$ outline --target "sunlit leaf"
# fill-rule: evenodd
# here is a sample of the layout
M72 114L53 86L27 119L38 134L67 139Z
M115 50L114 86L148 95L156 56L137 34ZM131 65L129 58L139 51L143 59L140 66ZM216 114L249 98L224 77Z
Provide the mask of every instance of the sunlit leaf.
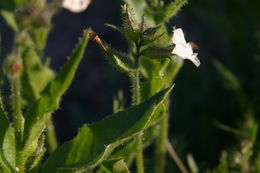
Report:
M113 150L116 147L131 139L136 135L152 124L154 119L158 120L158 117L156 118L153 117L156 113L157 108L161 106L163 102L168 95L172 88L172 87L167 89L160 92L151 98L144 102L136 106L134 106L121 112L119 112L109 116L100 122L87 126L88 125L83 126L80 130L76 138L66 143L59 148L52 154L43 167L43 173L47 173L50 169L55 172L63 172L84 171L93 168L103 161Z

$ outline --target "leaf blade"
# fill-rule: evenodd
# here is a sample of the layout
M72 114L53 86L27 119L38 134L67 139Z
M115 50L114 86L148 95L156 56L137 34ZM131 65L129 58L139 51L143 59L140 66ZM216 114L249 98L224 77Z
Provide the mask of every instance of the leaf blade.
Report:
M137 134L144 130L148 126L152 124L151 120L153 120L154 113L156 110L162 103L168 95L172 88L172 87L167 89L160 92L151 98L140 104L132 107L124 111L113 114L109 116L100 122L87 126L86 125L79 131L78 136L74 139L66 143L57 150L51 156L43 166L43 173L48 172L48 170L51 170L59 172L82 171L93 168L102 161L112 152L114 148L126 141L132 138Z
M33 141L38 138L44 128L46 122L51 112L55 111L58 107L62 96L72 81L76 72L76 70L80 62L83 57L84 51L87 45L89 34L85 33L82 39L79 43L76 48L73 52L70 59L66 63L57 75L54 80L49 83L43 92L40 98L30 106L26 114L25 126L24 133L24 145L25 143L24 149L28 148Z

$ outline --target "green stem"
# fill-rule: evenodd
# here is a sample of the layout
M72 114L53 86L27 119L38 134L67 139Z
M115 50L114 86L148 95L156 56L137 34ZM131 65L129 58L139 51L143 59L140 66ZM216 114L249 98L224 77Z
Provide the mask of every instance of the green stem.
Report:
M19 136L20 140L22 140L22 136L24 123L24 119L22 114L21 97L21 85L20 78L18 77L12 80L13 101L14 107L13 106L14 116L14 127L16 131L16 132Z
M55 151L56 147L57 149L58 144L56 135L55 128L52 117L50 116L47 122L46 137L47 141L47 145L50 153L54 151Z
M164 171L166 159L166 154L167 150L166 147L166 143L168 136L168 122L169 116L168 112L166 112L161 121L160 126L160 132L157 140L156 151L155 163L155 167L154 169L155 173L163 173Z
M14 126L16 134L16 145L17 155L16 153L17 161L17 167L21 172L23 171L23 167L24 161L23 154L20 152L22 148L23 132L24 123L24 119L22 113L22 108L21 101L22 103L21 94L21 84L20 77L16 77L12 79L12 84L13 100L13 104L14 122Z
M139 104L141 100L140 93L140 78L139 69L137 69L132 73L131 77L133 86L133 91L132 89L133 95L132 105L137 105ZM136 153L137 151L136 163L137 169L137 173L144 173L143 155L142 148L143 150L142 143L142 135L143 134L139 133L136 138L137 144Z

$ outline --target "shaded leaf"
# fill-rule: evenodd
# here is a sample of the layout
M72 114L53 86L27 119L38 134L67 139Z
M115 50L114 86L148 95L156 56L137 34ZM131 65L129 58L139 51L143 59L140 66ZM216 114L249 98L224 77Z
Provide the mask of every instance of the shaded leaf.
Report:
M156 109L160 106L168 95L172 88L172 87L167 89L160 92L151 98L140 104L132 107L121 112L116 113L109 116L100 122L87 126L88 125L83 126L80 130L76 138L66 143L55 151L46 162L43 167L43 173L53 170L55 172L72 172L79 171L77 172L85 171L89 169L92 169L100 163L112 152L114 148L125 142L129 140L149 126L152 122L151 121L154 117Z

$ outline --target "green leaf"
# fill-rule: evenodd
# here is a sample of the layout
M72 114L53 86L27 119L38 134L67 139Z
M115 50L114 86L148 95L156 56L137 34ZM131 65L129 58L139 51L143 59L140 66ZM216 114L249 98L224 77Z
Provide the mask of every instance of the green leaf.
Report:
M25 117L26 117L25 121L24 134L24 150L26 151L35 140L38 140L38 138L42 132L45 126L46 122L49 117L51 113L59 108L59 104L62 96L67 89L71 83L74 77L76 71L80 62L83 57L88 40L89 34L85 33L83 37L80 41L76 48L73 52L70 58L63 67L57 75L54 80L51 81L42 93L40 98L36 101L29 107Z
M49 82L53 79L55 74L54 73L51 69L46 66L42 64L40 57L37 54L33 49L28 49L30 50L26 51L24 56L23 57L23 61L24 69L25 69L22 76L23 94L23 95L29 99L29 100L34 101L39 98L41 93Z
M145 48L141 53L141 55L147 57L147 58L156 59L161 59L168 58L170 59L172 55L172 50L174 49L170 46L171 47L165 47L153 46L149 46Z
M16 163L16 150L15 145L16 147L14 131L11 126L7 117L2 106L2 104L0 101L0 166L1 164L4 168L5 169L10 171L14 170Z
M144 0L124 0L124 2L130 7L128 8L132 10L132 12L135 16L137 23L142 23L143 17L144 15L146 23L150 26L155 26L155 23L153 17L150 12L151 10L148 5L146 1Z
M112 153L109 157L109 159L114 160L116 160L123 159L129 167L131 165L136 155L136 146L137 148L136 140L132 139L133 140L129 141L126 143L117 147ZM143 143L143 149L144 149L151 145L152 143L156 138L157 135L158 137L158 132L159 132L157 128L154 128L157 126L152 126L143 131L142 141Z
M134 70L134 64L132 58L127 55L123 53L112 48L108 48L108 50L107 55L109 59L112 64L113 65L119 70L123 72L129 73L130 72Z
M18 25L17 25L15 17L13 12L12 12L5 10L1 10L0 13L1 11L1 15L2 15L6 22L13 30L17 32L18 30Z
M172 84L173 81L176 75L180 69L182 65L183 61L179 58L168 59L151 59L146 57L142 57L140 62L141 66L141 72L145 79L141 84L141 89L142 99L146 99L150 97L162 89L167 87Z
M116 113L109 116L100 122L87 126L88 125L83 126L80 130L76 138L66 143L55 151L46 162L43 167L43 173L47 173L50 169L54 172L72 172L79 171L77 172L85 171L89 169L92 169L100 163L112 152L114 148L120 145L129 140L139 133L145 129L150 125L156 110L163 102L168 95L172 88L172 87L158 93L156 95L136 106L134 106L121 112Z
M109 161L104 161L101 165L99 169L96 173L130 173L130 172L127 167L126 163L122 160L107 160Z

